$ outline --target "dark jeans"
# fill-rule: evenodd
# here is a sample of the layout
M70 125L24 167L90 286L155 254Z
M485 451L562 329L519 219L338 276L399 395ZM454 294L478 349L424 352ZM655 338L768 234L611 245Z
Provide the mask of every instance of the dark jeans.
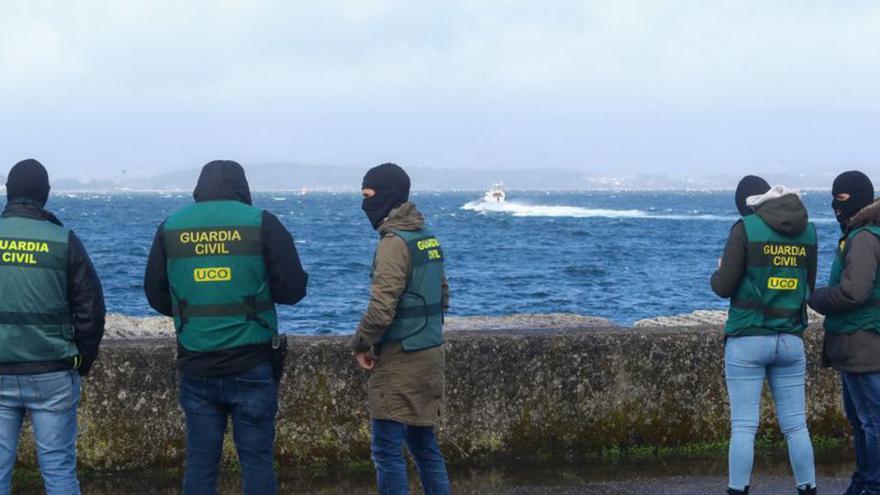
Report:
M853 431L857 465L847 494L880 495L880 373L854 373L842 372L844 405L846 414Z
M180 374L180 403L186 416L187 436L186 460L183 490L184 495L216 495L218 469L228 417L232 417L234 440L242 470L243 490L244 495L273 495L278 492L274 467L274 452L275 419L277 408L278 383L274 377L269 362L239 374L217 377L199 377Z
M372 458L377 471L379 495L405 495L409 493L409 489L405 458L402 449L405 441L416 463L425 495L449 495L450 485L443 456L437 443L433 427L409 426L398 422L385 420L373 420Z

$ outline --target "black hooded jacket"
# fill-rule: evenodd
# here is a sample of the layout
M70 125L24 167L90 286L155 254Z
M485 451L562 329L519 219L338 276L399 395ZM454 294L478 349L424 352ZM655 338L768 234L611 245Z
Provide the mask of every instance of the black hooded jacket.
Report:
M101 283L83 244L72 230L68 239L69 249L67 274L68 300L74 332L74 340L82 360L78 370L79 374L85 376L89 371L98 355L99 346L104 334L106 310ZM0 363L0 374L35 374L73 369L75 364L73 359L30 363ZM62 226L61 222L52 214L41 208L36 202L23 198L8 202L2 217L18 217L46 221Z
M721 298L730 298L734 296L747 270L747 262L746 255L748 248L748 241L745 226L742 221L738 221L732 228L723 254L721 266L713 275L711 279L712 290ZM774 231L787 236L797 236L804 232L808 225L808 218L806 210L800 199L795 194L790 194L768 201L756 209L755 213L765 221ZM812 251L808 260L808 282L811 292L816 286L818 253Z
M300 262L292 236L275 216L264 211L262 219L263 255L267 268L272 298L276 304L294 305L305 297L308 277ZM190 352L178 345L178 364L183 373L196 376L220 376L240 373L271 359L271 348L267 343L211 352ZM196 202L234 200L251 205L249 185L239 165L222 163L217 166L204 169L193 194ZM156 311L167 316L172 316L172 301L167 274L162 224L155 236L148 260L144 280L144 290L149 303Z

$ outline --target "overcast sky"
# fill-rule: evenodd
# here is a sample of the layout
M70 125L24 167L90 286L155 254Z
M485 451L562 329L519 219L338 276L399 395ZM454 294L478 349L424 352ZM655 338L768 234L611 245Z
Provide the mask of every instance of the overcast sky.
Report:
M196 167L215 157L234 158L246 163L289 162L367 166L390 159L409 166L454 167L560 167L593 171L692 174L706 171L757 172L768 170L814 173L854 167L880 171L880 2L864 0L731 0L478 1L474 0L227 1L127 0L66 2L31 0L0 2L0 172L24 156L40 158L56 177L117 177L123 169L134 175Z

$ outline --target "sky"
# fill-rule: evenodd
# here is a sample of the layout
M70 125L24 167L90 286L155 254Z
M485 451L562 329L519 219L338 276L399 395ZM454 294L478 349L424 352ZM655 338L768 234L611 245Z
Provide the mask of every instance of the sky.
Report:
M86 179L143 176L199 166L214 158L231 158L246 164L283 162L367 167L384 161L434 168L568 168L600 174L631 173L689 175L772 171L809 174L854 168L880 171L880 2L863 0L607 0L501 1L334 0L82 1L3 0L0 4L0 174L24 156L39 158L54 176Z

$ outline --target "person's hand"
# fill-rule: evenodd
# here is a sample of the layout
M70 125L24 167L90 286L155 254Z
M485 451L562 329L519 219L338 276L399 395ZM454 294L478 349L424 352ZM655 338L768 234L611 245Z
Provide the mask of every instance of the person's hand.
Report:
M375 365L375 361L374 357L370 351L361 353L357 353L357 352L353 354L358 365L361 369L368 372L372 371Z

